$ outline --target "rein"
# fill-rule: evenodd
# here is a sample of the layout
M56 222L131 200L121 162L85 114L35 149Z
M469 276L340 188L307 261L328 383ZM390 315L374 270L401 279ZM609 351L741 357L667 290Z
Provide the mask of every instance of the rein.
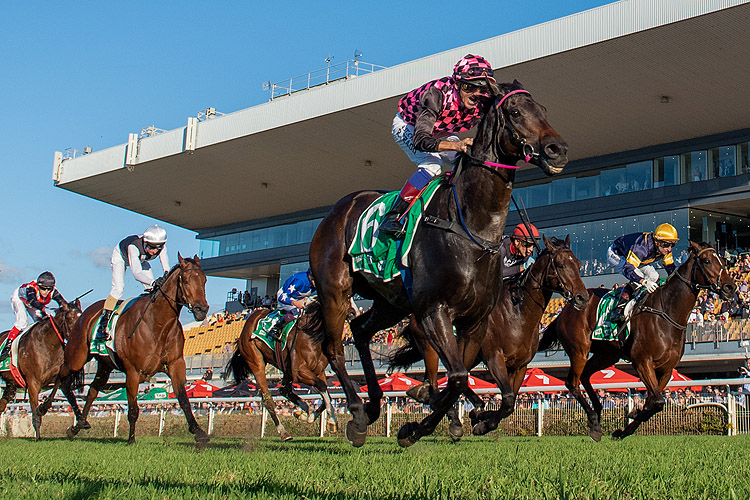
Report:
M64 347L66 343L65 339L63 337L60 333L52 317L49 317L50 322L58 338Z

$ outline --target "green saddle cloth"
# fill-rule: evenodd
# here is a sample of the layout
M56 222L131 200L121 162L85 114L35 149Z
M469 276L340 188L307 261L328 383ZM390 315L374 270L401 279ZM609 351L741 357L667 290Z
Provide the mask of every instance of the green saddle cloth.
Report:
M119 316L130 308L140 297L136 297L125 300L118 301L116 306L109 320L107 327L107 331L110 335L110 341L107 342L95 339L101 320L101 316L99 316L92 326L90 333L91 342L90 347L90 354L95 355L110 356L115 353L114 342L114 333Z
M406 234L403 240L397 240L388 235L380 233L378 229L383 218L390 209L398 196L398 191L389 192L376 200L365 210L358 221L356 233L348 250L349 254L352 258L352 267L354 272L362 272L370 274L386 282L392 280L401 274L400 269L409 267L408 256L412 243L414 234L421 220L421 215L424 209L428 205L441 183L445 182L446 176L441 176L431 181L411 207L407 215Z
M597 325L591 336L592 340L602 340L609 341L618 340L617 332L619 324L611 321L610 318L612 311L618 302L623 286L605 294L601 299L598 305L597 312ZM641 287L636 292L629 302L632 303L637 303L646 292L645 288ZM630 335L629 320L625 325L622 338L623 343ZM663 284L664 280L660 278L660 284Z
M277 341L272 337L268 333L277 320L281 320L285 315L287 311L275 310L259 321L258 325L252 334L262 340L270 349L275 350L276 348ZM281 343L281 349L285 348L289 332L296 323L297 319L294 319L283 327L278 343Z
M0 361L0 371L6 371L10 370L10 352L9 355L4 358ZM1 343L0 344L0 352L4 351L5 346L8 341L7 338Z

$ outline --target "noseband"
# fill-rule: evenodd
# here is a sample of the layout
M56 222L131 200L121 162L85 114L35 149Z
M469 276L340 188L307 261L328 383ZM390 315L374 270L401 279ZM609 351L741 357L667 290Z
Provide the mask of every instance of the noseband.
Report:
M549 259L541 278L542 279L538 279L530 273L531 268L529 268L529 272L527 276L531 277L539 286L538 288L544 290L559 293L563 296L566 302L573 300L574 295L562 278L558 269L554 264L554 257L555 255L548 251ZM544 284L550 272L550 268L553 270L559 285L559 289L556 289L545 286Z
M718 259L718 254L714 248L709 247L702 250L696 254L690 274L690 278L689 280L685 278L676 269L675 273L679 279L688 285L697 294L698 290L705 289L717 293L720 291L720 286L721 272L719 272L715 282L712 282L701 263L700 258L701 255L706 252L713 252ZM698 283L695 278L696 272L696 268L700 269L705 284Z

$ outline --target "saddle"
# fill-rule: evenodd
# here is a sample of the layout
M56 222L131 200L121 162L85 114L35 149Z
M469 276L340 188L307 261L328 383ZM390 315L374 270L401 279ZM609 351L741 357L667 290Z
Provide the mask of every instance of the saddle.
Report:
M611 314L619 299L623 287L607 292L601 299L597 308L597 325L591 335L591 340L618 341L622 346L626 341L630 334L630 318L633 312L642 302L648 295L643 288L639 289L627 303L625 307L624 316L629 319L621 324L611 320Z
M31 329L36 323L36 322L28 326L22 331L18 335L12 342L9 355L0 360L0 371L10 371L15 381L20 387L25 388L26 386L25 380L22 374L18 368L18 350L20 341ZM0 345L0 352L4 351L5 345L8 341L6 337Z

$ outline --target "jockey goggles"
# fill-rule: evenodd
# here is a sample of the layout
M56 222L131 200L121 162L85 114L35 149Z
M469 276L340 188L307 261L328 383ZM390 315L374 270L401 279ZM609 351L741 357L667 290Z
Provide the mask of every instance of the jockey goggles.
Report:
M156 243L144 242L144 247L147 249L155 250L160 250L164 247L164 243Z
M487 78L494 79L494 72L492 69L480 66L472 66L461 73L460 76L461 79L470 79Z
M41 291L53 291L51 290L55 287L41 286L43 285L37 285L38 289Z

